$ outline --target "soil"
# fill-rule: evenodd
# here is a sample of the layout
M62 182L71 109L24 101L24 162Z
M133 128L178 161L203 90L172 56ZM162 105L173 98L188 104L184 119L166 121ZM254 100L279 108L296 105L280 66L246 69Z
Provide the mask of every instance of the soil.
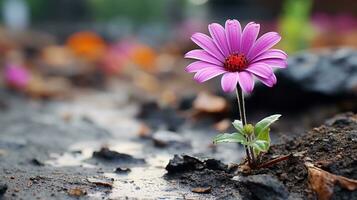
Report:
M221 163L219 168L212 169L207 166L205 161L201 161L185 156L180 159L177 155L172 159L166 168L168 171L167 178L171 180L175 180L181 184L187 185L193 188L198 187L211 187L211 193L218 199L296 199L317 199L316 194L309 186L307 162L311 163L315 166L333 174L342 176L351 179L357 179L357 115L351 113L347 113L335 117L329 120L322 126L315 128L308 132L303 136L295 138L286 143L272 146L267 154L263 156L262 162L268 161L277 157L291 154L288 160L276 164L267 168L251 170L241 170L242 166L227 166ZM333 193L330 199L357 199L357 190L351 191L343 188L336 184L333 188ZM237 172L232 169L238 168Z
M291 125L309 127L312 121L309 115L316 110L318 119L323 119L331 113L324 113L324 107L302 112L304 115L285 114L281 121L271 129L273 143L285 141L279 137L283 134L290 139L298 132L301 137L282 145L274 145L269 153L265 155L265 160L290 153L298 155L288 161L284 161L270 168L253 171L248 174L239 171L237 164L224 164L241 162L244 157L244 151L242 147L235 144L212 145L212 138L219 132L213 125L217 119L190 117L190 110L180 111L172 107L163 108L155 104L133 101L134 97L128 95L131 90L120 83L120 92L77 91L71 100L54 100L48 101L30 100L22 96L0 91L0 195L5 200L30 199L164 199L262 199L262 195L276 199L300 199L313 198L313 193L307 186L307 173L304 162L308 161L332 173L356 179L355 168L356 127L355 116L351 114L343 115L328 121L324 125L305 134L295 129L290 133ZM354 199L354 194L341 188L334 187L336 199ZM260 110L254 116L252 108L250 118L254 121L268 115ZM185 154L190 156L178 156L170 163L176 167L164 169L175 154L180 155ZM329 156L334 159L332 163L328 164ZM288 162L295 164L289 168ZM225 119L230 117L223 114Z
M265 160L271 159L273 156L284 155L292 153L296 155L287 161L275 165L269 168L253 171L254 174L271 174L275 176L286 185L290 192L300 194L308 199L314 199L316 195L308 188L308 172L304 162L310 162L322 169L333 174L340 175L352 179L357 180L357 115L350 113L338 115L328 121L323 125L313 129L303 136L292 140L284 144L272 146L268 153L265 156ZM337 186L331 199L357 199L357 191L352 192L342 189Z

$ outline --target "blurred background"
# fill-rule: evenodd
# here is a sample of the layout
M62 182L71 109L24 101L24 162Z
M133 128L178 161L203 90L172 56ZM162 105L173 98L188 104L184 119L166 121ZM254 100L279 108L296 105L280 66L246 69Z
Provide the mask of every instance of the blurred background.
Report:
M271 128L272 143L278 143L303 135L306 131L325 123L326 119L343 112L357 112L357 0L351 0L29 0L0 0L0 163L4 173L0 173L0 179L8 180L10 200L17 195L24 199L67 199L67 191L75 185L88 185L87 177L106 177L114 186L96 181L102 187L86 187L94 199L110 197L114 199L123 196L147 199L161 199L167 195L181 200L186 190L177 192L182 186L164 181L165 167L174 154L185 154L218 159L225 163L240 163L244 157L243 147L236 144L212 145L212 139L217 133L234 132L231 121L239 118L237 102L234 94L223 94L219 77L200 85L193 80L193 75L185 72L185 67L192 61L183 58L185 53L198 47L189 39L194 32L208 32L207 25L214 22L222 24L228 19L237 19L244 25L251 21L261 24L261 34L270 31L278 31L283 37L277 47L289 53L288 68L276 70L278 83L271 89L257 82L252 95L246 95L247 120L252 124L267 116L278 113L283 115ZM122 165L121 157L129 158L129 165ZM119 156L120 166L114 161ZM4 190L0 185L0 198ZM118 175L123 171L129 175ZM348 123L342 120L335 123Z
M7 94L17 95L24 99L47 100L67 100L80 95L85 91L114 93L143 102L152 100L160 107L168 106L183 110L191 108L198 93L204 91L235 101L233 96L228 96L221 92L219 80L211 81L207 84L199 85L194 82L191 75L184 73L184 68L190 61L183 59L184 53L196 46L189 40L193 32L207 32L207 24L214 22L223 23L228 19L238 19L244 24L252 20L261 24L262 32L277 31L283 35L279 47L289 53L289 68L278 73L278 85L272 89L258 86L255 92L248 100L248 108L252 112L265 109L288 113L292 115L299 113L320 119L338 112L356 110L357 76L357 2L353 0L226 0L155 0L151 1L131 0L13 0L0 0L0 14L1 18L0 35L0 88ZM237 113L235 107L228 117L235 118Z

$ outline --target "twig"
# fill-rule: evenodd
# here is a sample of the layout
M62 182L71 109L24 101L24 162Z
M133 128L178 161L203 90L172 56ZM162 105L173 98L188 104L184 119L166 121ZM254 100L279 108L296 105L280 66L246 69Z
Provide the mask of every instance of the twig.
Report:
M287 155L277 158L274 159L261 164L255 167L255 169L264 168L270 167L271 166L279 162L281 162L285 160L288 160L292 155L293 154L288 154L290 155Z

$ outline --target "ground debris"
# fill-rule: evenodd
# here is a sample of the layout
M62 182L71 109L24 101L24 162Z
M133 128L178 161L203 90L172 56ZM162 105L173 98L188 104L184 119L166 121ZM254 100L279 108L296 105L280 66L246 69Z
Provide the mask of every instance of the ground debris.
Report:
M113 186L113 182L108 180L104 180L93 178L87 178L87 180L88 182L96 185L97 186L107 187L112 188Z
M126 174L132 171L131 170L130 168L125 168L117 167L114 171L115 173L120 174Z
M317 195L319 200L330 200L333 194L335 185L337 185L337 184L342 188L352 191L357 190L357 180L348 179L348 178L330 173L317 167L310 163L305 164L308 169L308 173L309 173L308 177L311 188L315 191Z
M192 192L197 193L210 193L212 189L212 187L210 186L206 187L196 187L191 190Z
M45 164L43 162L36 158L34 158L30 160L30 163L37 166L44 166Z
M86 190L82 188L76 187L77 188L72 188L68 190L68 194L71 196L77 197L84 196L88 193L87 192Z
M145 161L144 159L136 158L128 154L121 153L114 151L113 151L106 147L104 147L97 151L93 152L93 157L101 160L113 162L133 163L145 163Z
M157 132L153 134L152 139L155 147L163 148L165 147L184 148L191 148L191 143L180 135L174 132L168 131L157 131Z
M8 188L9 187L5 184L0 183L0 198L4 195Z

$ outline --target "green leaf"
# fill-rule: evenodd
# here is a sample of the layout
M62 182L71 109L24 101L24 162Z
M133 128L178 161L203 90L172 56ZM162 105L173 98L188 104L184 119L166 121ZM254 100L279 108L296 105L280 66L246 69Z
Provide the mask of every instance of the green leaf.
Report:
M270 139L270 133L269 135L270 131L270 128L268 128L263 131L261 131L259 135L257 135L256 139L258 140L262 140L267 141L270 145L271 140Z
M281 115L280 114L276 114L265 118L258 122L255 126L255 136L257 137L263 132L267 130L265 129L268 129L271 124L278 120Z
M231 134L227 133L223 133L225 134L221 134L217 135L213 140L214 145L215 144L222 143L239 143L245 145L247 144L247 141L245 137L240 133L233 133Z
M234 122L232 124L239 133L244 134L243 125L242 121L238 120L234 120Z
M264 152L268 150L269 148L269 143L267 141L263 140L255 140L252 144L251 142L251 146L253 146L255 152L259 154L260 152Z

